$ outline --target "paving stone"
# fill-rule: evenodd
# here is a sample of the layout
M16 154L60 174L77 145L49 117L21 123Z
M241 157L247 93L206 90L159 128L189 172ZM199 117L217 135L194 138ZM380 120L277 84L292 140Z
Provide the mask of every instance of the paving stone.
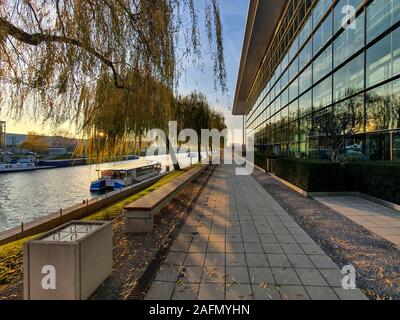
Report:
M178 280L180 280L186 283L200 283L202 278L203 268L201 267L182 267L180 270Z
M328 284L324 279L317 269L297 269L296 267L296 271L303 285L308 286L319 286L323 287L324 286L328 286Z
M189 249L191 245L191 242L185 241L175 241L175 242L171 248L170 251L173 252L184 252L184 253L188 252Z
M283 285L278 287L281 295L282 300L310 300L309 296L306 291L304 287L302 286Z
M245 243L260 243L260 240L258 234L243 234L242 236L244 244Z
M269 266L267 258L265 254L264 253L260 254L256 253L246 253L247 265L247 266L252 267L265 267Z
M202 283L200 286L199 294L198 299L201 300L224 300L225 298L225 284L223 283Z
M164 282L154 281L151 286L144 299L147 300L170 300L175 287L175 282Z
M293 268L271 268L275 281L277 285L302 285L302 284L297 274Z
M277 237L273 234L259 234L260 241L263 243L278 243L278 241Z
M207 266L225 266L225 253L207 253L206 256L205 263L203 263Z
M244 248L243 243L226 243L226 252L229 253L244 253Z
M243 243L243 239L241 234L227 234L226 237L226 242L229 243Z
M244 243L244 249L245 253L264 253L263 247L262 247L261 243Z
M315 266L320 269L336 269L338 268L336 264L326 255L310 255L309 257L312 261Z
M212 283L225 283L226 274L224 266L206 266L203 271L202 278L201 282Z
M296 236L294 235L289 235L275 234L275 235L279 242L284 243L296 243L296 241L294 237Z
M319 269L319 271L321 274L331 287L338 287L342 288L342 281L344 277L344 275L337 269Z
M253 284L252 286L253 296L253 300L281 300L281 298L280 291L274 286L270 286Z
M227 284L226 287L226 299L229 300L253 300L253 295L251 287L249 284Z
M290 262L294 268L315 268L313 264L307 255L301 255L289 254L287 255Z
M326 253L316 244L300 244L300 245L306 254L311 255L323 255Z
M250 282L249 271L247 267L227 267L226 270L226 275L225 282L228 283L249 284Z
M288 267L292 267L292 266L286 254L268 254L266 255L270 266L273 267L283 267L281 268Z
M165 261L166 264L173 265L179 265L177 266L183 265L184 261L186 257L186 253L176 252L170 252L166 258Z
M250 275L250 280L252 284L257 285L273 285L275 284L275 280L271 270L269 267L250 267L249 266L248 271Z
M207 250L208 243L207 242L204 242L200 243L192 243L189 248L189 253L205 253Z
M172 296L172 300L197 300L198 295L199 291L200 285L199 283L194 284L180 283L182 284L177 284L174 291Z
M184 263L185 266L193 266L202 267L204 264L206 254L204 253L199 253L195 252L197 253L188 253Z
M339 300L339 299L335 292L332 288L328 287L321 287L309 286L305 286L306 290L312 300Z
M291 236L295 239L295 240L297 243L304 244L314 244L314 241L307 235L299 235L295 234Z
M300 245L292 243L282 243L282 246L281 244L283 251L287 254L304 254L304 252L300 246Z
M271 300L286 299L348 299L365 298L360 290L352 292L344 291L341 287L342 276L338 268L324 252L252 176L234 176L234 166L218 166L200 195L191 214L157 275L148 295L165 299L187 299L191 300L253 299ZM391 228L392 236L400 236L397 232L400 225L388 224L383 220L376 220L376 228ZM160 289L153 289L157 283ZM184 258L184 266L179 266Z
M365 294L360 290L359 289L351 290L346 290L342 288L334 288L335 293L339 296L340 299L345 300L369 300Z
M263 248L265 253L268 254L283 254L284 252L284 251L280 244L276 243L262 243Z
M210 242L214 243L217 242L221 242L225 243L225 234L211 234L209 238L209 244Z
M240 227L227 227L226 230L226 234L241 234L241 230Z
M180 272L180 267L178 266L171 266L164 264L163 264L157 274L155 280L156 281L175 282L177 279Z
M241 253L227 253L226 256L226 266L247 266L246 259L245 255Z

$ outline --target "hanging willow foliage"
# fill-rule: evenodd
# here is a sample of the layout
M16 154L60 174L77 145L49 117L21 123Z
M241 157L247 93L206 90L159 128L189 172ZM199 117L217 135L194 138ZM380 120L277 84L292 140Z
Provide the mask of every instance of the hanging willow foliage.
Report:
M142 136L148 129L156 127L165 128L168 120L172 120L174 105L173 93L182 72L181 60L190 56L196 61L200 61L202 51L198 23L199 3L191 0L0 0L0 106L7 104L15 117L31 112L36 117L57 125L66 122L73 122L84 138L89 139L88 152L97 155L124 152L125 144L138 136ZM211 56L214 62L214 79L222 90L226 91L226 76L222 40L222 28L218 0L204 0L204 17Z

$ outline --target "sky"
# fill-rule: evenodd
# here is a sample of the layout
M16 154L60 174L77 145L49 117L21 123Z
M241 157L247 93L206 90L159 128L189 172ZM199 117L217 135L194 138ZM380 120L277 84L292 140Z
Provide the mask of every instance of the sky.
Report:
M213 78L212 63L203 53L202 67L198 66L193 66L189 63L180 79L178 90L180 94L188 94L194 90L199 91L206 95L210 104L213 108L223 112L229 129L242 129L243 118L239 116L232 116L231 111L234 97L243 41L246 20L249 0L220 0L221 14L223 29L225 60L227 72L227 78L228 92L224 94L218 91L215 91ZM16 122L7 117L6 112L3 111L0 115L2 119L7 121L7 132L12 133L25 133L32 131L49 134L54 130L49 126L44 126L39 122L33 122L27 114L21 121ZM202 46L207 47L207 42L204 31L203 14L199 6L199 22ZM241 143L241 134L238 134L233 142ZM69 128L66 124L65 129Z

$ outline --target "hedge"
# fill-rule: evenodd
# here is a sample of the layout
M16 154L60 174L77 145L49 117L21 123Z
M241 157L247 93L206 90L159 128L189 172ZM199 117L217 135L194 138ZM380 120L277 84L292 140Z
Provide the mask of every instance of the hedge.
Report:
M370 161L366 162L348 163L334 163L329 161L305 160L277 159L276 166L276 175L281 178L291 183L308 192L332 192L355 191L367 194L393 203L400 204L400 162L374 162Z
M364 162L362 163L356 163L346 164L346 189L361 192L393 203L400 204L400 162Z
M344 169L340 163L335 163L327 161L276 159L276 175L281 178L291 183L308 192L339 192L345 190L344 175Z

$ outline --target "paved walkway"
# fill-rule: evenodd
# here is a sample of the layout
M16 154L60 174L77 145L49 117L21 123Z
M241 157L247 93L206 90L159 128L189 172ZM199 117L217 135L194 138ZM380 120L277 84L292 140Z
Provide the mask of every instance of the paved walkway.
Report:
M178 237L146 296L146 299L175 300L183 299L188 300L244 300L248 299L269 300L278 299L366 299L360 290L345 290L341 288L342 275L336 265L261 186L252 176L234 176L234 166L218 166L198 201L182 232Z
M400 212L358 197L350 196L330 196L328 197L316 197L315 199L320 202L345 216L381 237L393 243L400 248Z

